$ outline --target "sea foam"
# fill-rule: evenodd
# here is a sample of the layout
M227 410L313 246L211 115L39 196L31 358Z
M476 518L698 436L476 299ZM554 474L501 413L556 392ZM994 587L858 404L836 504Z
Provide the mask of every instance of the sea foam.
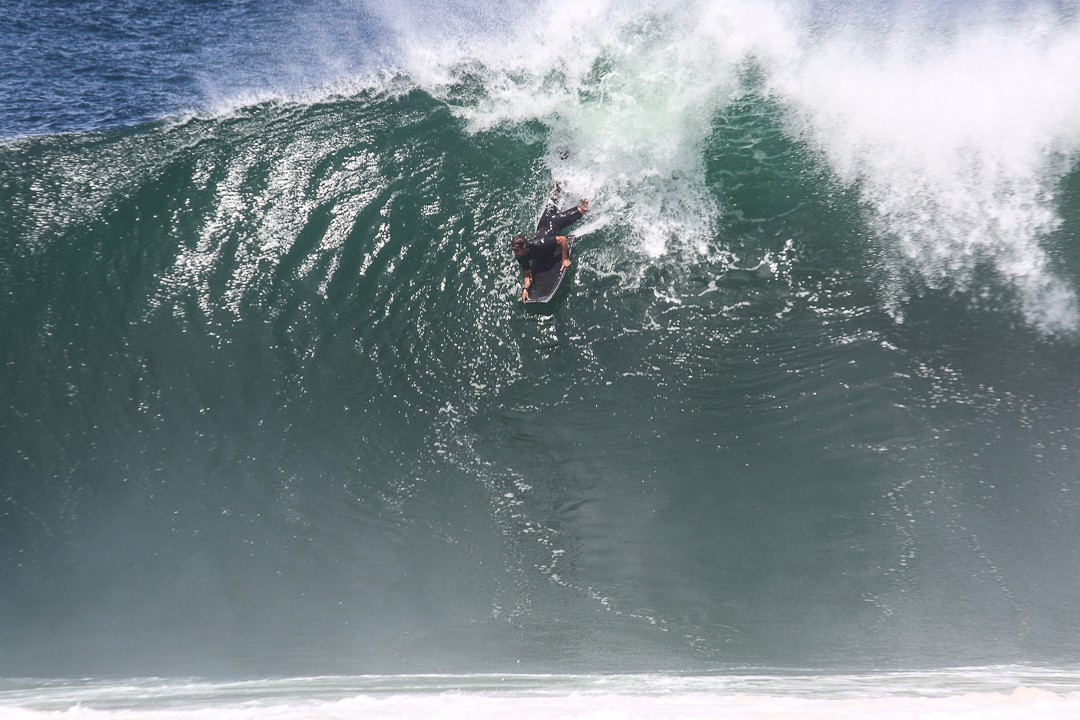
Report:
M0 720L74 717L107 720L188 720L206 718L244 720L269 717L326 719L422 717L443 718L649 718L816 719L844 720L877 717L918 720L969 718L1008 720L1036 717L1051 720L1075 717L1080 700L1069 686L1049 689L1020 685L1010 689L986 687L991 678L965 678L962 670L937 673L885 674L878 676L780 676L548 675L374 676L305 678L226 682L135 680L123 683L57 682L0 692ZM957 683L952 690L935 685ZM1008 677L1008 667L997 670Z
M1078 318L1076 292L1057 276L1043 242L1058 229L1061 220L1055 203L1061 177L1074 165L1080 146L1080 88L1073 80L1080 65L1080 26L1039 11L1015 17L986 16L962 20L950 27L906 24L883 32L860 27L843 29L807 42L796 57L771 64L771 88L792 110L791 127L818 147L841 182L857 187L886 258L887 290L895 299L905 295L905 278L913 275L926 286L973 290L979 267L989 264L1016 292L1024 315L1032 323L1052 332L1076 329Z

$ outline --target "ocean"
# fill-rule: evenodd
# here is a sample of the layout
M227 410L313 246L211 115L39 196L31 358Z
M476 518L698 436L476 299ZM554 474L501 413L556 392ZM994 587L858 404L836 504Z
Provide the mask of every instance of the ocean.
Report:
M549 0L540 3L406 0L77 0L8 3L0 29L0 718L396 717L1067 718L1080 710L1080 82L1080 5L1073 1ZM532 229L555 182L564 208L589 197L570 272L553 303L525 307L509 237Z

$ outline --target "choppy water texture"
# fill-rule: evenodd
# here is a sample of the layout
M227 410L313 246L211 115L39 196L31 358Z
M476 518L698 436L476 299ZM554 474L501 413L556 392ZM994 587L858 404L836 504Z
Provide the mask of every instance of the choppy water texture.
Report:
M497 13L483 3L143 3L82 2L61 9L19 4L0 32L0 451L0 674L7 676L239 676L443 672L715 672L748 666L826 671L1032 663L1073 667L1080 628L1078 363L1080 264L1080 24L1074 3L978 5L625 2L511 4ZM572 272L555 302L540 313L524 307L507 239L533 224L554 177L570 201L591 197Z

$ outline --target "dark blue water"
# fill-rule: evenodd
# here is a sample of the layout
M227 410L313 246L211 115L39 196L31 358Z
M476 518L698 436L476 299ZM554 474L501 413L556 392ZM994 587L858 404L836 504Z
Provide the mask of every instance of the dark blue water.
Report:
M0 524L0 674L9 676L453 672L705 672L742 667L841 669L1075 662L1077 509L1080 156L1080 30L1072 7L1051 4L927 7L666 2L495 8L479 3L92 3L14 5L0 23ZM591 197L571 275L550 307L526 310L507 239L533 224L555 177L570 201Z
M7 4L0 27L0 137L114 129L205 109L220 100L266 93L294 91L358 70L376 48L374 30L378 25L362 7L342 2L256 2L249 0L155 2L136 0L108 3L91 0L42 3L18 1Z

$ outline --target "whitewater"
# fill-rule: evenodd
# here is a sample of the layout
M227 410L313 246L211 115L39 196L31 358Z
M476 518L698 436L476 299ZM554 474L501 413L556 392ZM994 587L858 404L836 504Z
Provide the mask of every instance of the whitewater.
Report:
M1080 8L1073 2L612 1L519 3L334 0L189 4L86 0L70 6L15 6L0 27L0 718L393 717L1074 717L1080 700L1077 604L1080 304ZM524 308L509 237L532 228L554 181L568 204L589 197L571 272L551 306Z

